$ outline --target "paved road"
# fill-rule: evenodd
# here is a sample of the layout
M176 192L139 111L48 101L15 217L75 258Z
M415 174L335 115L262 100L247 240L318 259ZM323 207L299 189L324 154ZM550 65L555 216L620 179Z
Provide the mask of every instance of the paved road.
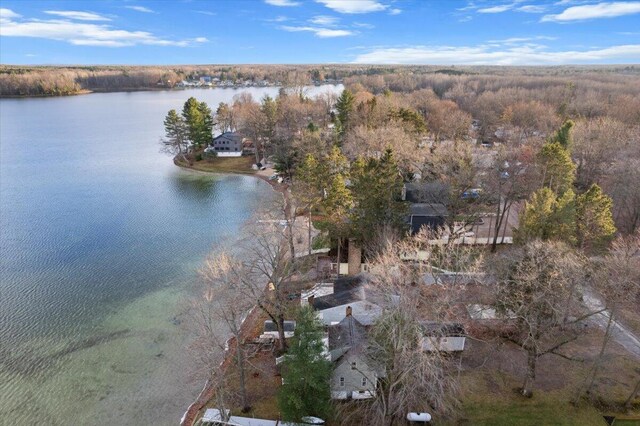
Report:
M640 360L640 338L622 324L615 320L612 323L612 336L615 341ZM585 289L583 296L585 305L591 310L596 311L604 309L605 306L601 299L589 290ZM607 324L609 320L610 311L604 311L591 317L591 321L604 330L606 330Z

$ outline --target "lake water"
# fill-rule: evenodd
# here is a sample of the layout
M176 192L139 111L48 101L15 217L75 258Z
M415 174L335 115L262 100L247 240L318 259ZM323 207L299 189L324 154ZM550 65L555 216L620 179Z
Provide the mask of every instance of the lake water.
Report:
M49 425L138 424L175 425L202 387L204 374L193 373L185 350L190 340L183 326L186 293L204 257L212 250L233 241L241 226L274 193L266 183L250 176L206 175L177 168L167 156L160 153L159 137L163 134L163 119L169 109L179 109L190 95L207 102L214 110L219 102L230 102L240 89L172 91L93 94L74 97L0 100L0 425L37 423ZM265 94L276 96L277 88L248 88L257 100ZM310 94L337 89L333 87L312 88Z

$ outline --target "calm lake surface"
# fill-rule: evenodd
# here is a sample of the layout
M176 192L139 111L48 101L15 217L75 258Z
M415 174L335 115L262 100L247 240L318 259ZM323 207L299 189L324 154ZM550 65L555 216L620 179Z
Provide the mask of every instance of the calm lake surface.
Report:
M276 196L266 183L250 176L208 175L178 169L166 155L160 153L159 137L163 135L163 118L171 107L179 110L191 95L215 108L219 102L230 102L242 89L197 90L93 94L74 97L0 100L0 425L37 423L46 425L141 424L175 425L203 386L203 375L192 371L185 349L190 342L183 323L189 285L194 282L197 269L209 251L233 242L241 227L263 203ZM276 96L277 88L246 88L257 100L265 94ZM310 88L310 94L342 87Z

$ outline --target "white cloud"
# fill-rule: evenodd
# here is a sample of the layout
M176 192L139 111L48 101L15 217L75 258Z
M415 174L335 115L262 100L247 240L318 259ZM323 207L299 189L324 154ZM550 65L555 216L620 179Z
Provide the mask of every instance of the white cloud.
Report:
M459 19L458 22L464 23L465 22L471 21L473 19L472 16L468 15Z
M58 16L75 20L92 21L111 21L111 19L92 12L74 11L58 11L50 10L48 11L44 11L44 13Z
M376 27L373 24L360 22L353 22L352 26L353 25L355 27L361 28L372 29Z
M470 2L464 7L455 9L458 11L463 11L474 10L479 8L475 3L471 2Z
M557 37L545 36L534 36L532 37L513 37L505 39L493 40L489 40L488 43L507 44L519 44L525 42L540 40L557 40Z
M308 21L312 23L318 25L330 26L334 25L338 22L339 18L323 15L318 15L320 16L316 16Z
M215 12L203 10L197 10L193 12L200 14L211 16L216 16L217 14Z
M398 15L402 13L402 11L401 9L393 8L395 9L391 9L389 12L390 15Z
M33 19L19 19L19 15L7 9L0 11L2 24L0 28L0 37L25 37L38 38L61 41L76 45L86 46L119 47L142 45L171 46L185 47L209 41L204 37L182 40L175 40L165 39L145 31L133 31L118 29L106 24L100 24L80 22L76 22L65 19L37 20Z
M5 8L0 8L0 23L4 23L13 19L21 17L21 15L16 13L9 9Z
M265 4L266 3L273 6L286 7L291 7L300 5L300 3L292 0L265 0Z
M501 13L510 10L514 7L514 4L506 4L504 5L493 6L491 7L478 9L478 13L492 14L493 13Z
M543 5L525 5L515 9L518 11L528 13L543 13L546 9L547 8Z
M375 48L354 58L353 63L380 64L438 64L475 65L550 65L573 64L591 64L605 61L628 62L636 62L640 54L640 45L622 45L578 51L548 51L545 46L536 45L504 46L493 47L489 45L478 45L474 46L420 46Z
M291 32L312 32L316 36L322 38L328 38L341 37L354 35L357 33L349 30L335 29L326 28L307 26L281 26L280 29Z
M125 8L144 13L155 13L154 11L146 7L142 6L125 6Z
M640 2L636 1L630 2L606 2L595 4L576 6L569 7L559 14L546 15L542 17L541 22L567 22L603 18L608 18L640 13Z
M347 14L357 14L375 12L386 10L389 7L375 0L316 0L317 3L320 3L329 8L337 12Z

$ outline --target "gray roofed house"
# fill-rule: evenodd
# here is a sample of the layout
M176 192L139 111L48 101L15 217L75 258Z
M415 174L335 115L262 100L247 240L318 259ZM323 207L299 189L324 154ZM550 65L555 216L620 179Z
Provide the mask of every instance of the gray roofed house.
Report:
M359 285L344 291L312 299L309 303L318 313L318 317L324 325L329 325L340 322L350 313L361 323L365 325L371 325L382 313L382 307L384 298L367 285Z
M352 315L347 315L342 321L329 327L329 349L332 361L336 363L331 380L331 391L333 399L366 399L374 396L378 378L382 376L384 371L376 366L367 356L367 328Z
M214 138L210 146L207 150L216 152L218 156L225 157L238 157L243 155L243 142L244 138L239 134L235 132L225 132Z

